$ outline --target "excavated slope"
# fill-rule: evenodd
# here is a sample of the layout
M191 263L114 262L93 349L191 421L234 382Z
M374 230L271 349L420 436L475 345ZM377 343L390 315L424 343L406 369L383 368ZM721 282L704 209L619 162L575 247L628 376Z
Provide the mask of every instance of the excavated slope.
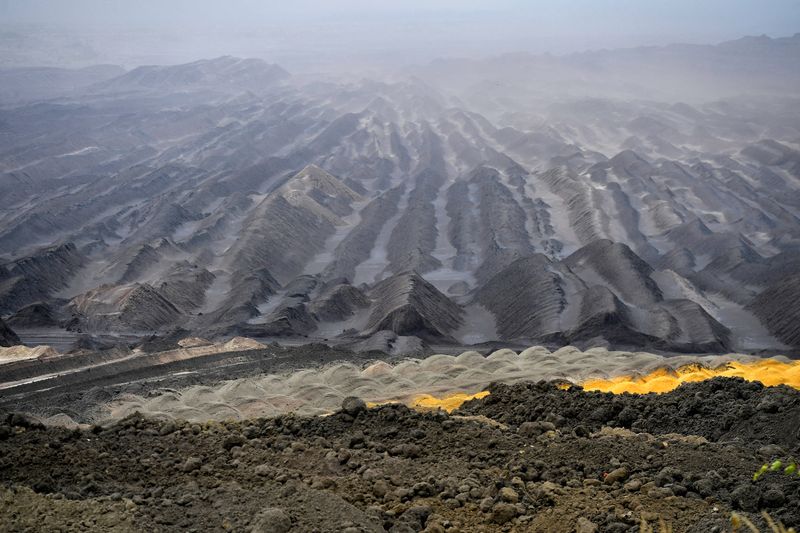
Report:
M20 340L14 331L0 318L0 346L10 347L19 344Z
M369 294L375 302L371 311L366 330L369 334L384 330L391 331L399 335L412 335L427 339L438 339L447 338L462 322L463 310L414 271L393 276L377 284Z

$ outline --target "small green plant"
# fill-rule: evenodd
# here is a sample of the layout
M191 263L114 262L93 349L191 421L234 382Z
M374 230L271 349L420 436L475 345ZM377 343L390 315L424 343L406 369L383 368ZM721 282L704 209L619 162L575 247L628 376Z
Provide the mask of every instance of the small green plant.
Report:
M785 475L800 475L800 471L797 464L793 459L785 463L779 459L778 459L769 464L765 463L753 474L753 481L756 481L765 474L769 472L778 472L782 470Z
M734 512L731 516L731 525L734 533L738 532L742 528L747 528L747 530L753 533L760 533L760 530L745 516ZM771 533L796 533L795 528L787 528L779 522L775 522L766 511L762 511L762 516L765 520Z

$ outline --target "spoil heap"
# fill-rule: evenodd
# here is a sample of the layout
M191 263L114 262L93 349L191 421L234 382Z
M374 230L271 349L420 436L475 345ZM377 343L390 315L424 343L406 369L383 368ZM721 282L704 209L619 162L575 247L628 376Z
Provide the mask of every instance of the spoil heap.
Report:
M798 452L796 422L800 413L800 392L784 387L769 389L740 380L718 378L705 383L686 385L660 396L616 395L561 389L550 383L493 387L490 396L469 402L452 414L414 411L400 404L368 409L359 399L347 398L342 409L327 417L286 416L237 422L196 424L131 416L108 427L94 427L87 431L43 427L22 415L7 415L0 427L0 509L9 530L55 527L73 531L86 525L123 531L224 530L285 532L326 531L364 532L637 531L642 519L652 525L661 517L677 531L724 531L732 509L755 517L761 507L791 526L800 515L800 483L786 475L771 472L754 483L751 475L764 462Z

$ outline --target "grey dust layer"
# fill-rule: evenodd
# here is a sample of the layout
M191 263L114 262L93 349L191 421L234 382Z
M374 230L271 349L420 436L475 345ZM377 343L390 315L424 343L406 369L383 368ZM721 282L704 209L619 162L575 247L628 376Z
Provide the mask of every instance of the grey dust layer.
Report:
M91 348L112 335L120 339L182 331L212 339L237 335L298 341L323 339L356 349L414 354L432 345L491 343L628 346L669 351L796 351L800 342L800 35L785 39L751 38L711 47L667 47L552 58L511 56L479 61L442 61L405 71L388 80L295 76L263 60L226 57L170 67L3 70L0 115L0 329L3 343L29 342Z

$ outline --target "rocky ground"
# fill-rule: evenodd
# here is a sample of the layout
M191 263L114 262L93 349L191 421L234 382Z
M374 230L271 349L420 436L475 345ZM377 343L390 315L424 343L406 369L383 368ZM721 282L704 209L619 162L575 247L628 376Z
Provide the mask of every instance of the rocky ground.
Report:
M788 525L800 525L800 480L772 471L754 483L751 475L765 462L799 453L800 391L783 387L766 388L739 380L718 378L659 396L614 395L561 389L554 383L496 385L488 397L470 402L454 413L413 411L399 404L367 409L359 399L347 399L341 410L326 418L286 416L232 423L193 424L131 416L108 427L74 430L41 427L32 418L17 414L2 415L0 429L0 529L8 531L159 531L350 532L639 531L642 519L655 527L661 518L676 531L727 531L732 509L756 518L761 508Z

